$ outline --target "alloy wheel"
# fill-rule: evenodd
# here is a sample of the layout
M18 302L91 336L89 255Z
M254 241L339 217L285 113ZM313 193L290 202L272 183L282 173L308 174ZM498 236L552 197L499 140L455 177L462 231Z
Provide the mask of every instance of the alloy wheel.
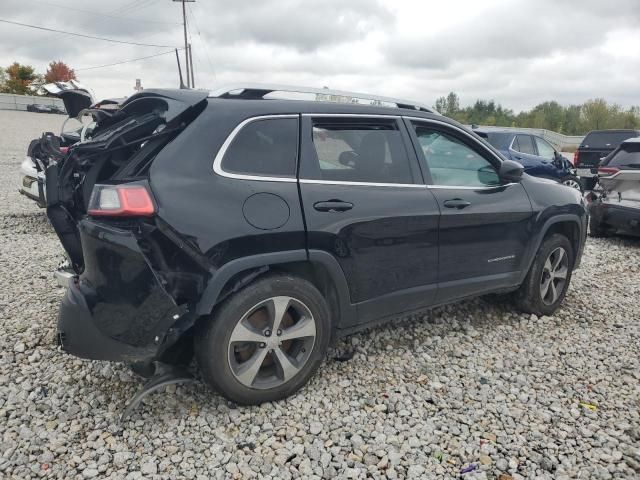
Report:
M578 190L582 190L581 189L580 183L577 180L573 179L567 179L562 182L564 185Z
M315 320L310 310L303 302L289 296L275 296L260 302L243 315L232 331L228 347L228 359L230 368L236 380L245 386L258 389L268 389L277 387L289 381L305 366L312 352L317 332Z
M547 305L552 305L559 299L565 287L569 270L567 251L562 247L557 247L549 255L544 264L540 282L540 293L543 303Z

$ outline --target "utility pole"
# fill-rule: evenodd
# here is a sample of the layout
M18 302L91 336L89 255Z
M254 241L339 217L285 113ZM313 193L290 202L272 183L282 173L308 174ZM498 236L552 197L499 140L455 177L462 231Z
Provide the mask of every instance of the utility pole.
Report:
M186 73L187 87L193 87L194 85L193 79L189 77L191 77L190 72L190 68L193 69L193 66L190 67L190 56L187 32L186 7L186 2L194 2L197 0L172 0L175 2L181 2L182 4L183 23L184 35L184 47L185 57Z
M191 73L191 87L195 89L195 78L193 61L192 54L192 47L191 43L189 43L188 48L189 54L189 58Z

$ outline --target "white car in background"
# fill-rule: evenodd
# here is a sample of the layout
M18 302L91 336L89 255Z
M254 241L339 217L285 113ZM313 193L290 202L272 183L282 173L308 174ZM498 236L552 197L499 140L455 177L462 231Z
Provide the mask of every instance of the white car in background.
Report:
M46 204L45 171L50 162L55 162L63 160L67 153L70 146L84 140L85 136L89 134L94 124L92 115L100 114L109 115L116 110L124 99L108 99L95 104L91 95L87 89L74 80L67 82L58 82L45 85L41 88L51 95L58 97L63 100L68 117L62 125L60 134L45 133L39 138L32 140L29 145L26 156L20 167L20 180L19 191L30 199L35 200L39 207L44 208Z

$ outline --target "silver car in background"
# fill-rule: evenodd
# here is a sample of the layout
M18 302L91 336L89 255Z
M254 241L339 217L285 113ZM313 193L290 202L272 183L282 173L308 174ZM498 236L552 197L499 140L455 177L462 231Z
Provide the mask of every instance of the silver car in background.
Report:
M590 232L593 237L600 237L615 233L620 233L640 236L640 136L626 140L612 152L600 162L598 169L598 186L591 196L589 209L590 215Z

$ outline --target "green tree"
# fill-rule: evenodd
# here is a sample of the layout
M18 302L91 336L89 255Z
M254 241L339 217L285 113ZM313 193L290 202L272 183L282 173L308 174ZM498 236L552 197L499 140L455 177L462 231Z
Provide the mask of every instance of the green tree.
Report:
M455 92L451 92L445 97L440 97L436 100L435 105L435 109L440 113L451 118L455 118L460 111L460 107L459 98Z
M583 132L583 128L581 120L582 113L582 106L578 105L571 105L565 109L563 132L567 135L577 135Z
M587 100L582 107L582 115L583 125L586 130L594 130L606 128L610 118L610 110L607 103L604 99L600 98L599 99Z
M561 132L563 128L565 113L564 109L557 101L548 101L540 104L533 108L532 112L533 116L533 127L540 128Z
M29 88L31 84L37 77L35 73L35 69L31 66L27 65L22 65L15 61L13 64L6 68L6 74L7 78L2 87L2 92L23 95L31 93Z

